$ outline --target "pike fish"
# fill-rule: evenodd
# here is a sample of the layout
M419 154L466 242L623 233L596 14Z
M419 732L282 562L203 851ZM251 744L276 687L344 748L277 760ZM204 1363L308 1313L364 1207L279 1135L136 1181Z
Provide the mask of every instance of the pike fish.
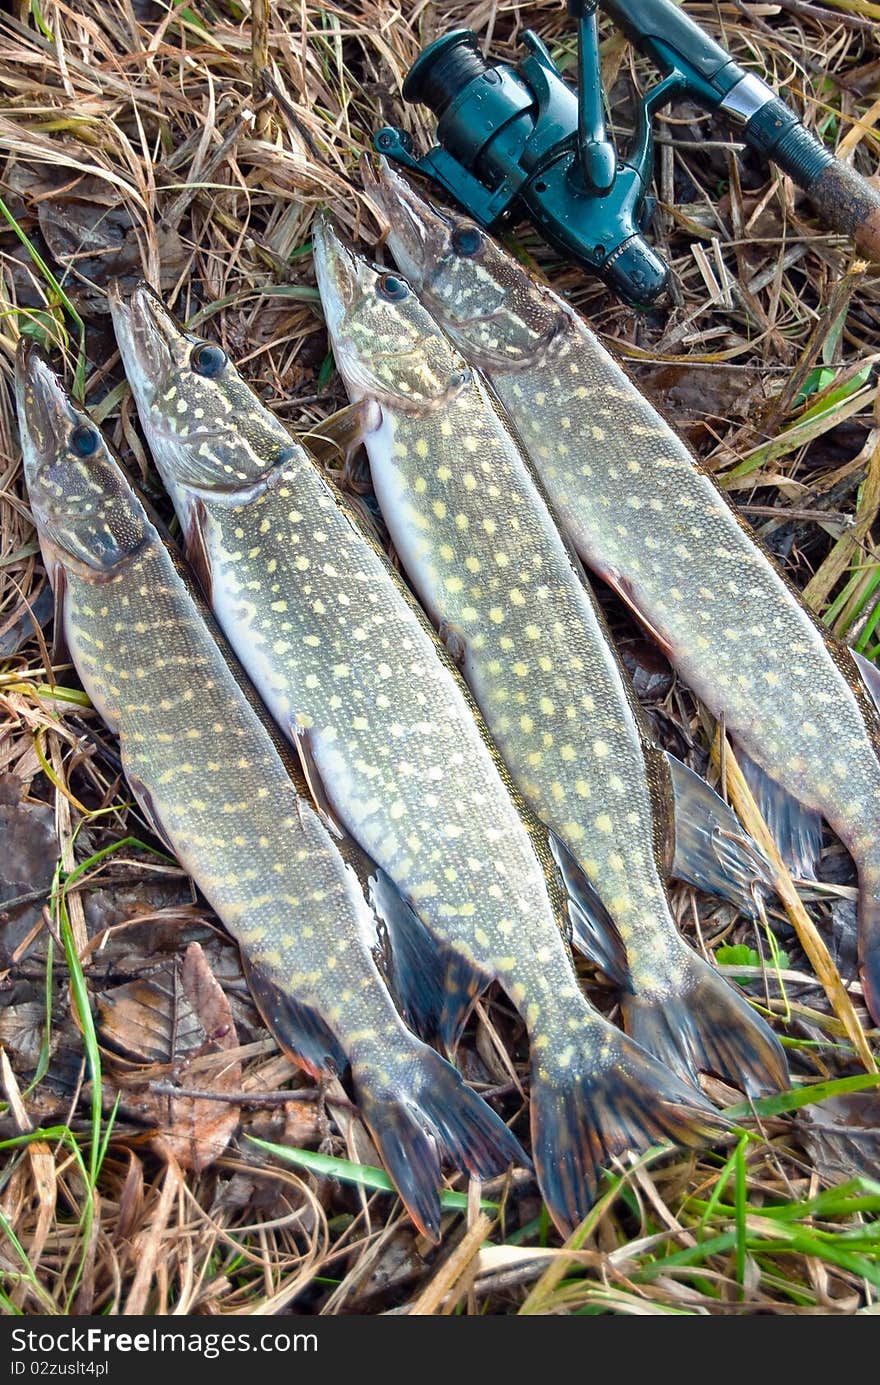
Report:
M239 944L252 993L279 1043L308 1071L349 1074L359 1107L382 1158L416 1224L435 1240L440 1232L438 1149L479 1178L526 1161L518 1143L493 1110L465 1085L453 1067L406 1029L372 959L376 925L357 877L307 800L300 796L237 674L213 639L170 554L88 415L74 404L38 349L22 344L16 362L16 387L26 483L66 645L95 708L118 737L127 780L148 817Z
M638 719L637 704L579 564L568 551L517 442L480 381L401 277L378 270L343 244L325 222L314 231L318 281L336 360L352 400L365 402L364 437L378 502L401 561L427 609L459 656L464 675L520 792L587 875L625 946L630 981L621 998L626 1026L637 1041L696 1084L700 1069L713 1071L757 1094L787 1082L785 1059L774 1033L731 985L689 947L676 928L664 881L672 792L666 758L652 745Z
M721 1128L715 1109L604 1019L584 998L562 932L562 903L544 832L514 797L457 675L441 658L428 625L378 549L367 540L336 489L247 385L220 348L182 329L153 293L141 286L126 306L117 292L111 298L117 337L148 440L218 617L274 716L299 749L313 792L329 818L343 824L384 870L421 921L422 935L394 936L395 959L427 994L439 984L425 938L436 939L441 959L444 1038L453 1043L476 991L497 978L523 1015L532 1048L531 1117L534 1161L547 1206L561 1228L573 1225L591 1205L600 1169L625 1150L640 1150L665 1137L690 1145Z
M780 838L792 832L801 870L812 833L803 816L793 815L793 800L826 819L850 852L858 869L860 973L868 1009L880 1021L880 728L877 669L831 638L710 476L566 301L531 276L472 221L430 205L385 164L373 189L391 225L389 242L397 262L423 301L471 364L483 370L513 423L580 558L619 592L672 662L757 768L762 804Z

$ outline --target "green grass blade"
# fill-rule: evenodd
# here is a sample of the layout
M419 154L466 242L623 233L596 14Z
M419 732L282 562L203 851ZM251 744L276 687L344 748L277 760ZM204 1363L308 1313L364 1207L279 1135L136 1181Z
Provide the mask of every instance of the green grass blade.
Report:
M0 212L26 249L36 267L50 288L76 325L79 335L79 350L75 369L74 384L74 396L81 401L85 398L85 372L86 366L85 343L85 325L78 311L54 274L20 226L10 211L4 200L0 197Z
M744 1136L739 1140L734 1155L735 1224L736 1232L736 1277L740 1287L740 1297L745 1298L745 1281L747 1262L747 1250L746 1223L748 1204L747 1172L745 1156L745 1149L748 1139Z
M281 1159L321 1176L332 1177L373 1191L388 1192L396 1195L397 1191L392 1181L384 1170L371 1166L358 1164L336 1157L298 1148L274 1144L247 1134L249 1141ZM440 1192L441 1206L447 1210L468 1210L468 1194L446 1190ZM480 1208L487 1211L497 1211L499 1204L481 1199Z
M739 1103L725 1109L724 1114L734 1121L749 1117L753 1113L762 1116L777 1116L823 1101L831 1097L872 1089L880 1085L880 1073L864 1074L807 1085L803 1087L747 1102Z

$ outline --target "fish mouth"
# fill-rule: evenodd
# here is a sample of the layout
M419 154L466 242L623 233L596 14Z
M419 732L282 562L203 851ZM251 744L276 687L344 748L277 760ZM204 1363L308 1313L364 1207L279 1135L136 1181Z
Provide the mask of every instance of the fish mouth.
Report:
M176 372L182 360L189 356L190 340L177 320L146 281L139 281L126 304L119 281L113 280L108 287L108 299L115 332L126 374L137 394L152 400Z
M315 270L328 332L333 336L342 330L347 313L368 288L368 280L374 273L366 260L357 254L348 238L343 235L325 212L318 212L313 227L313 250Z
M384 157L380 157L377 173L368 165L364 166L363 177L368 189L378 202L389 224L388 242L398 267L418 293L427 287L430 275L429 267L438 263L448 253L452 219L420 196L407 180L398 174Z
M78 421L78 415L66 390L41 349L35 342L21 336L17 347L15 369L16 395L26 478L29 486L42 466L53 461Z

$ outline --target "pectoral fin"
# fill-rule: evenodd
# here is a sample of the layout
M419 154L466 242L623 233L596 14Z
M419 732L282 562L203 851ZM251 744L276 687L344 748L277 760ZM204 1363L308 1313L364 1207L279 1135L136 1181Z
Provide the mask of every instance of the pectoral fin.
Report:
M54 609L53 622L53 659L56 664L63 664L72 661L65 633L65 599L67 587L67 579L64 567L60 563L56 566L52 585Z
M312 425L309 431L300 435L303 445L325 466L338 467L341 463L347 465L368 434L382 425L381 407L373 399L363 399L342 408L325 420Z
M773 887L769 865L759 848L748 835L733 812L703 779L675 757L667 753L673 792L674 816L674 854L669 874L708 893L727 899L746 915L754 916L756 912L756 893L762 894Z
M184 530L184 545L187 561L195 573L198 582L206 600L211 604L213 593L213 580L210 560L205 537L206 509L201 499L195 497L191 501Z

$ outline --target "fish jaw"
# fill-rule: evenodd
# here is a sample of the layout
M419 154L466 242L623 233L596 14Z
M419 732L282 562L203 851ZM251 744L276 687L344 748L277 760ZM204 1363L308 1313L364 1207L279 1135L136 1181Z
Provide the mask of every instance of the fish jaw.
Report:
M110 293L111 313L123 362L142 423L164 482L177 503L177 488L228 494L249 491L297 451L287 430L254 395L220 346L202 338L183 327L149 286L140 282L126 305L117 285Z
M397 263L435 319L473 365L482 370L523 370L541 357L569 321L566 307L550 291L536 281L473 220L433 206L383 160L371 188L390 224L388 243Z
M27 489L52 585L60 564L67 564L91 581L107 581L141 550L150 527L143 510L114 460L105 439L86 412L75 404L41 351L34 344L20 343L16 361L16 391L24 470Z
M368 191L379 204L389 223L389 242L397 265L417 293L421 294L430 287L432 272L450 252L454 221L452 215L429 203L417 193L410 183L394 170L386 158L380 156L377 173L368 163L364 167L363 178Z
M77 425L78 417L69 398L39 347L24 337L20 337L16 354L15 373L16 396L25 476L28 487L38 478L40 470L56 456L66 436Z
M120 283L114 279L109 286L108 297L112 320L127 378L139 402L144 401L152 407L159 396L168 389L181 369L186 366L194 338L186 333L155 292L143 281L139 281L126 304Z
M342 332L347 312L359 294L367 290L368 283L350 245L334 227L329 217L322 212L315 216L313 229L314 263L321 301L328 332L334 340Z
M443 407L472 377L471 369L424 309L404 278L377 268L345 242L326 217L318 219L314 234L316 273L336 362L353 401L369 396L380 405L387 403L409 414Z

